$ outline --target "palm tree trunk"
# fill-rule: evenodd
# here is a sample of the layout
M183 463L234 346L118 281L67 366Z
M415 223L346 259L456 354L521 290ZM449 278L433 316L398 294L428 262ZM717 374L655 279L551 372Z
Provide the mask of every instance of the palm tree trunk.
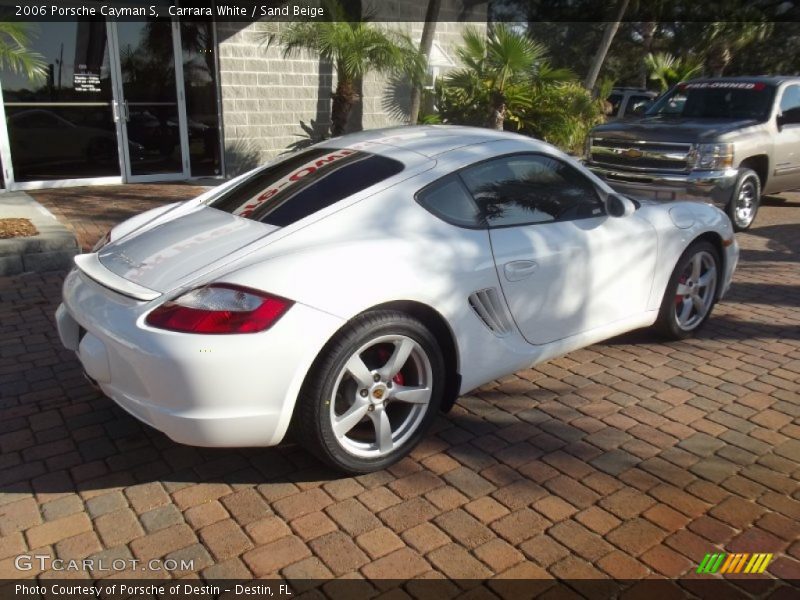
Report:
M708 58L708 66L712 73L712 77L722 77L725 69L732 59L732 54L728 46L723 43L719 43L711 47Z
M331 132L332 136L339 136L344 134L353 107L359 97L353 82L345 78L339 78L336 89L332 97L331 124Z
M426 66L429 59L435 33L436 25L441 4L441 0L429 0L426 13L425 21L420 42L420 53L424 55ZM413 87L411 93L409 116L409 123L412 125L416 124L419 116L422 92L420 83L412 82Z
M657 26L657 22L644 22L642 25L642 57L639 75L639 87L646 88L648 80L648 69L644 59L651 51Z
M629 3L629 0L620 0L617 6L617 12L614 21L607 22L599 48L590 67L589 71L584 82L584 87L591 92L594 88L601 69L612 42L619 28L622 19Z
M500 91L494 91L492 98L491 112L488 125L490 128L501 131L504 129L504 122L506 111L506 102L504 94Z

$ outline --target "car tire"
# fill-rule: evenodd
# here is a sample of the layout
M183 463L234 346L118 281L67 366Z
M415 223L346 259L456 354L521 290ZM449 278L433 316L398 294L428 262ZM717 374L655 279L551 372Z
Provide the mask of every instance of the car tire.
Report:
M438 414L441 405L446 375L443 356L435 337L419 320L397 311L381 310L365 313L346 325L325 347L313 365L302 387L295 410L293 427L298 441L329 465L349 474L360 474L384 469L406 456L421 439Z
M655 327L665 337L677 340L691 337L706 321L710 315L717 300L722 276L718 250L709 242L701 240L691 244L680 257L668 283Z
M727 213L733 225L735 232L748 230L754 221L760 205L761 195L761 182L756 172L749 169L742 169L736 184L732 198L727 207Z

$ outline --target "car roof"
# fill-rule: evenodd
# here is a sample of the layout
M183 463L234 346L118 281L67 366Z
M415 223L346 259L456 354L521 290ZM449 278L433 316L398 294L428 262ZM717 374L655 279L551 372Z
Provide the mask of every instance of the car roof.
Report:
M636 87L615 87L611 89L611 93L623 93L627 92L638 93L643 93L657 95L657 92L655 92L646 88Z
M403 151L410 151L430 158L455 149L495 141L513 140L526 142L535 150L545 150L549 147L543 142L517 134L484 128L450 125L427 125L423 126L407 126L370 130L326 140L319 146L334 148L356 148L390 157Z
M772 85L777 85L786 82L796 82L800 83L800 76L747 76L725 77L706 77L687 80L687 82L731 82L754 83L762 83Z

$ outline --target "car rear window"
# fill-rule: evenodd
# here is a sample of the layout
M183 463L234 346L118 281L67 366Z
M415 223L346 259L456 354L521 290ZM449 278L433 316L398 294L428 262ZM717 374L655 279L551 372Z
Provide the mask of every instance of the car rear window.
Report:
M279 227L286 226L389 178L403 170L403 163L386 157L352 149L315 148L292 156L276 164L259 171L235 187L209 203L210 207L239 216Z

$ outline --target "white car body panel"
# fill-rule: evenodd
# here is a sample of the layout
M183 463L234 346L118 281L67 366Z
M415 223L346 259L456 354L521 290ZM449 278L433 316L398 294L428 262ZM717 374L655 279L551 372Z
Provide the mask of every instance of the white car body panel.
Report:
M655 266L657 238L651 225L637 215L622 219L604 216L554 223L549 227L510 227L490 230L492 246L503 291L517 325L530 343L538 345L546 344L643 313L646 309ZM625 248L625 254L620 256L620 248Z
M59 310L58 320L63 342L67 348L76 350L86 372L105 393L131 414L177 441L200 446L260 446L276 444L283 438L291 412L285 411L285 397L289 392L296 397L304 377L320 348L304 342L307 336L314 342L330 338L344 321L298 303L269 330L258 334L227 336L190 335L150 328L142 321L152 305L109 293L76 269L68 275L64 285L64 303ZM77 328L70 326L73 321L88 330L79 343ZM295 339L296 343L274 344L276 338ZM110 328L101 323L113 323Z
M577 167L606 196L612 189L572 159L542 142L498 132L455 127L423 127L367 132L325 142L322 148L359 148L399 160L407 166L401 173L281 229L204 207L256 170L186 203L155 209L117 226L97 259L114 276L163 294L155 300L137 300L106 289L103 273L70 272L64 284L64 301L56 314L63 345L77 352L89 376L124 409L178 441L200 446L264 446L279 443L288 427L301 386L315 358L343 325L366 310L388 303L413 302L430 308L440 315L453 337L461 394L501 376L613 336L654 323L668 281L678 259L691 242L707 232L732 241L733 233L725 213L707 205L694 203L644 204L633 214L618 219L609 216L501 230L465 229L444 222L413 200L416 192L431 182L484 158L514 152L539 152L555 156ZM213 281L255 288L296 302L267 332L235 335L196 335L154 329L145 323L146 314L166 300ZM493 332L470 306L470 294L492 288L513 327ZM725 248L723 288L727 290L739 252L735 242ZM531 273L506 273L505 264L518 260L538 263Z

